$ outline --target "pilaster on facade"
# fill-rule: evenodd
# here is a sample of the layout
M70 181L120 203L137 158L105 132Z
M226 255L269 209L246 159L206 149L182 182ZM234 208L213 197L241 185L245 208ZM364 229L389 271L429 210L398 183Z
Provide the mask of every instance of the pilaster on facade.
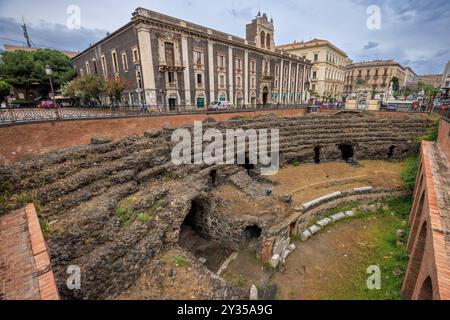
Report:
M248 105L249 103L249 67L248 52L249 51L245 50L244 57L244 104Z
M298 88L299 80L299 64L297 63L296 67L296 71L295 88L295 92L294 103L297 103L299 100L299 92Z
M291 103L291 88L292 70L292 64L293 63L289 62L288 78L287 93L287 99L286 99L288 103Z
M192 104L190 76L190 61L188 51L188 37L183 35L182 38L181 44L182 48L182 56L184 69L183 73L184 79L185 103L186 106L191 106Z
M213 47L214 49L214 43L210 40L208 40L208 63L209 81L210 103L215 100L215 81L214 74L215 76L214 67L214 52Z
M234 83L233 64L233 49L230 45L228 48L228 71L229 91L229 101L232 103L234 103Z
M153 58L151 42L150 33L150 29L146 26L140 25L136 27L138 39L140 55L142 72L141 74L146 104L153 106L157 105L156 90L154 71Z
M284 73L284 69L283 60L281 59L279 74L280 73L279 89L278 100L277 102L280 103L282 102L283 89Z

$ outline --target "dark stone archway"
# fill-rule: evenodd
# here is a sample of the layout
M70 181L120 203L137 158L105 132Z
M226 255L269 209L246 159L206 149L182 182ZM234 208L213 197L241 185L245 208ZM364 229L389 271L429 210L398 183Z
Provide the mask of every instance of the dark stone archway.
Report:
M352 158L354 157L354 150L352 145L347 143L343 143L345 144L340 144L338 147L341 152L341 154L342 160L347 161Z

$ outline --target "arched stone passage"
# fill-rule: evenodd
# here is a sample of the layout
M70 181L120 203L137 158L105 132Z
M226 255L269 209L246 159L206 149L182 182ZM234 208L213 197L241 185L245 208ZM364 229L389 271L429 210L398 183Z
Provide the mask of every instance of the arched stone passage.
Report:
M321 155L320 150L321 152L321 148L320 146L316 146L314 149L314 163L319 164L321 161Z
M248 174L250 175L250 170L251 170L255 169L255 165L250 163L250 161L248 157L245 158L245 162L242 166L246 169Z
M432 300L433 298L433 288L432 281L430 276L428 276L424 281L422 284L421 288L417 297L418 300Z
M216 187L218 183L217 180L217 170L211 170L209 175L211 179L211 183L213 187Z
M403 294L406 299L411 299L418 277L420 269L422 264L427 236L427 224L428 223L424 222L417 237L415 249L410 259L403 287Z
M244 230L242 234L241 243L243 245L251 243L256 242L256 240L260 238L262 230L258 225L250 225L252 226L247 226Z
M182 224L180 234L184 231L189 228L193 230L194 232L199 233L203 233L203 230L200 222L203 218L203 216L205 213L205 205L202 201L198 199L194 199L191 203L191 207Z
M395 150L396 147L393 145L389 147L389 150L387 155L389 160L393 158Z
M340 144L338 147L341 152L341 154L342 160L347 161L354 156L354 150L352 145L350 144Z

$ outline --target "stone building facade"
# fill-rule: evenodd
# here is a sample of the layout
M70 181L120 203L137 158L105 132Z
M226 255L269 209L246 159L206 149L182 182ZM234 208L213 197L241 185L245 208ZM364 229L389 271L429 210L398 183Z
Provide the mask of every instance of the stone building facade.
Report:
M394 77L397 77L399 81L399 87L401 88L405 87L405 83L409 83L413 80L408 80L406 74L406 68L399 63L393 60L376 60L370 61L349 64L346 68L345 81L344 90L346 94L350 94L356 92L358 88L357 80L363 80L367 82L364 85L379 93L387 93L389 89L390 83Z
M426 75L419 75L418 78L418 82L422 82L426 84L428 84L434 87L435 88L440 88L443 75L441 74L430 74Z
M311 73L311 92L316 92L318 97L331 97L340 100L344 92L345 68L351 62L345 52L326 40L315 39L305 42L296 42L276 47L285 52L291 53L312 61L313 65Z
M105 79L120 79L128 84L122 99L135 106L143 101L149 106L167 111L206 108L212 101L228 101L238 107L255 107L273 104L301 104L306 102L308 93L311 64L307 59L286 53L276 49L274 39L274 23L264 14L258 14L246 28L246 39L241 38L142 8L137 8L133 14L132 21L75 57L73 63L79 74L99 74Z

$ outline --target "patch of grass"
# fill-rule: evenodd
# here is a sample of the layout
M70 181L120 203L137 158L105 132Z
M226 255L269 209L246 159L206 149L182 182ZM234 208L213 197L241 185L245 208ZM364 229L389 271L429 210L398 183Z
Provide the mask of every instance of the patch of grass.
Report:
M13 192L13 187L10 182L4 181L0 181L0 213L5 213L11 210L12 207L11 207L9 199L11 196Z
M241 275L236 274L226 271L221 276L235 287L242 288L246 287L248 283L248 279L247 279Z
M121 221L122 225L126 227L130 225L131 222L132 212L130 209L123 207L117 207L115 212L120 221Z
M24 192L20 194L16 197L17 202L21 204L22 205L23 205L35 202L34 201L32 195L28 193Z
M299 161L295 160L292 162L292 166L297 167L299 167L301 164Z
M162 176L169 180L176 180L180 177L175 173L170 171L165 170L164 172L163 170Z
M415 189L416 178L418 170L418 155L408 157L405 161L405 168L401 171L400 176L403 184L406 190L411 192Z
M177 256L175 257L174 258L174 265L178 267L178 266L182 266L181 267L190 265L190 261L186 258L182 256Z
M160 199L156 201L150 206L150 208L148 210L149 213L152 214L158 209L163 206L165 205L165 201L164 199Z
M50 235L53 231L52 227L49 224L47 219L41 219L43 218L39 219L40 226L45 240L47 240L48 239Z
M408 232L407 228L404 223L404 219L408 216L412 200L408 197L402 197L386 201L390 209L354 217L354 219L376 219L367 225L366 234L368 245L360 254L352 264L351 272L347 272L341 280L334 284L332 288L324 294L323 298L327 299L376 300L398 300L402 299L401 289L404 275L407 266L408 260L405 237L400 242L398 238L397 230L402 230ZM367 271L367 267L374 265L380 266L381 276L381 290L367 288L367 280L370 275Z
M438 137L439 129L439 121L435 121L427 134L419 138L419 140L432 141L436 141Z
M150 215L146 212L142 212L137 215L137 220L141 222L148 222L150 219Z

